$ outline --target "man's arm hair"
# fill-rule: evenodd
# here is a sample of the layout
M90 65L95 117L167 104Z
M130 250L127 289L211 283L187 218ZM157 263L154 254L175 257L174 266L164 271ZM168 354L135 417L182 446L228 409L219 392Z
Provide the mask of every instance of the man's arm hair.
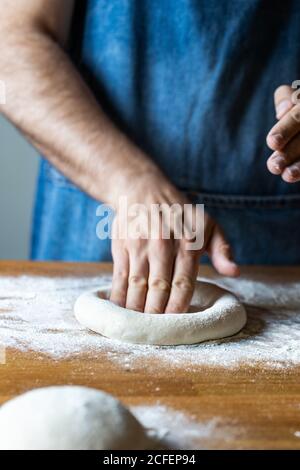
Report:
M5 81L6 93L6 103L1 105L0 110L15 126L19 128L36 147L64 174L93 198L113 204L128 182L139 176L141 172L158 171L150 159L131 142L108 118L66 53L65 48L73 11L74 0L5 0L1 0L0 31L0 80Z

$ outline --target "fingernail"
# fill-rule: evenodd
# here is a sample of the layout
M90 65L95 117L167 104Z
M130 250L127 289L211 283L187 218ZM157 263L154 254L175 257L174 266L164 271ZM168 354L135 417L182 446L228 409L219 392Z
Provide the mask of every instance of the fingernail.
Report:
M300 172L299 168L295 167L290 167L286 170L288 171L290 175L293 179L298 178L300 177Z
M234 266L235 272L234 274L236 277L240 276L240 267L236 264L234 262Z
M240 273L240 269L238 265L232 260L228 260L228 262L230 266L230 273L231 273L230 275L235 277L236 275L237 277Z
M286 165L286 162L283 156L274 155L274 156L270 158L272 158L272 165L273 169L279 172L282 172L284 169Z
M290 101L285 99L286 100L283 100L277 105L276 110L276 117L277 119L281 119L281 118L291 107L291 103Z
M284 138L282 134L277 133L275 134L269 134L269 139L270 137L273 141L275 145L282 145L284 142Z

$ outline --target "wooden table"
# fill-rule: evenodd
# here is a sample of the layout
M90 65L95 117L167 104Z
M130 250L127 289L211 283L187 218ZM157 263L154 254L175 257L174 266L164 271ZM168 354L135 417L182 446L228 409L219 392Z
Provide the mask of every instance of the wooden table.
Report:
M218 433L206 443L206 447L212 449L300 449L300 439L295 433L300 429L300 394L299 367L282 370L270 369L263 367L249 367L245 365L232 370L222 368L199 366L197 371L158 369L155 376L149 374L146 367L137 368L131 372L110 361L104 353L96 361L83 355L66 360L56 361L32 352L22 353L15 350L8 350L6 364L0 366L0 403L4 402L16 395L32 388L57 384L80 384L102 389L115 395L129 405L161 403L197 417L200 422L209 420L216 416L221 417L228 430L226 439L222 439ZM13 275L86 276L109 272L112 266L100 264L32 263L26 262L0 262L0 275ZM262 268L266 273L278 279L288 273L300 278L300 268ZM201 268L204 275L213 275L209 267ZM257 268L252 268L252 272L257 272ZM240 434L237 429L244 430Z

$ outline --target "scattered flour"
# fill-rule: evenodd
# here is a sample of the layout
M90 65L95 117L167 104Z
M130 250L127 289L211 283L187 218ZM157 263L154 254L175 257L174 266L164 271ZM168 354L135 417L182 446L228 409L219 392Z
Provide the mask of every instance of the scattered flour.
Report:
M267 367L291 367L300 364L300 282L286 282L270 283L244 277L237 280L218 278L215 282L233 292L247 305L248 322L244 330L234 337L190 346L162 347L135 345L130 345L107 339L86 330L75 320L73 313L73 305L77 297L86 290L109 284L111 277L86 277L80 278L72 277L62 278L21 276L19 277L0 277L0 347L13 347L22 350L32 350L44 353L55 359L62 359L82 353L87 353L96 357L100 351L106 353L111 360L120 363L124 368L133 369L136 364L149 359L159 360L160 365L175 368L185 366L191 370L202 364L215 366L234 367L245 361L249 365L262 363Z
M231 441L236 436L241 436L241 429L234 423L226 423L223 418L215 417L207 421L197 422L194 416L189 416L181 412L159 404L151 406L136 406L130 408L132 412L148 431L150 435L156 441L160 443L160 447L168 449L187 449L185 450L206 449L211 448L212 441L216 444L219 440L223 446L226 441Z

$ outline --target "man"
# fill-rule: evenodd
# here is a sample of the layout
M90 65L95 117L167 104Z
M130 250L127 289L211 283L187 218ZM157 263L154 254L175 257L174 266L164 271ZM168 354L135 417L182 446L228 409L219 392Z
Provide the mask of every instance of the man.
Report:
M291 83L299 77L300 10L298 1L228 0L91 0L87 1L57 0L1 0L2 12L0 20L0 78L6 82L7 99L1 110L43 154L36 200L32 249L32 259L105 260L110 258L110 243L96 238L96 210L100 201L117 207L119 198L125 196L129 204L184 204L189 200L206 204L204 249L186 250L186 240L124 239L111 242L114 265L112 301L139 311L158 312L178 312L187 310L192 294L200 257L206 252L219 273L230 276L238 276L238 267L232 260L228 240L239 263L300 263L300 251L297 231L300 218L300 143L299 106L292 101L292 89L281 83ZM274 125L273 93L276 88L275 104L279 121ZM125 222L125 215L117 211L114 224Z

